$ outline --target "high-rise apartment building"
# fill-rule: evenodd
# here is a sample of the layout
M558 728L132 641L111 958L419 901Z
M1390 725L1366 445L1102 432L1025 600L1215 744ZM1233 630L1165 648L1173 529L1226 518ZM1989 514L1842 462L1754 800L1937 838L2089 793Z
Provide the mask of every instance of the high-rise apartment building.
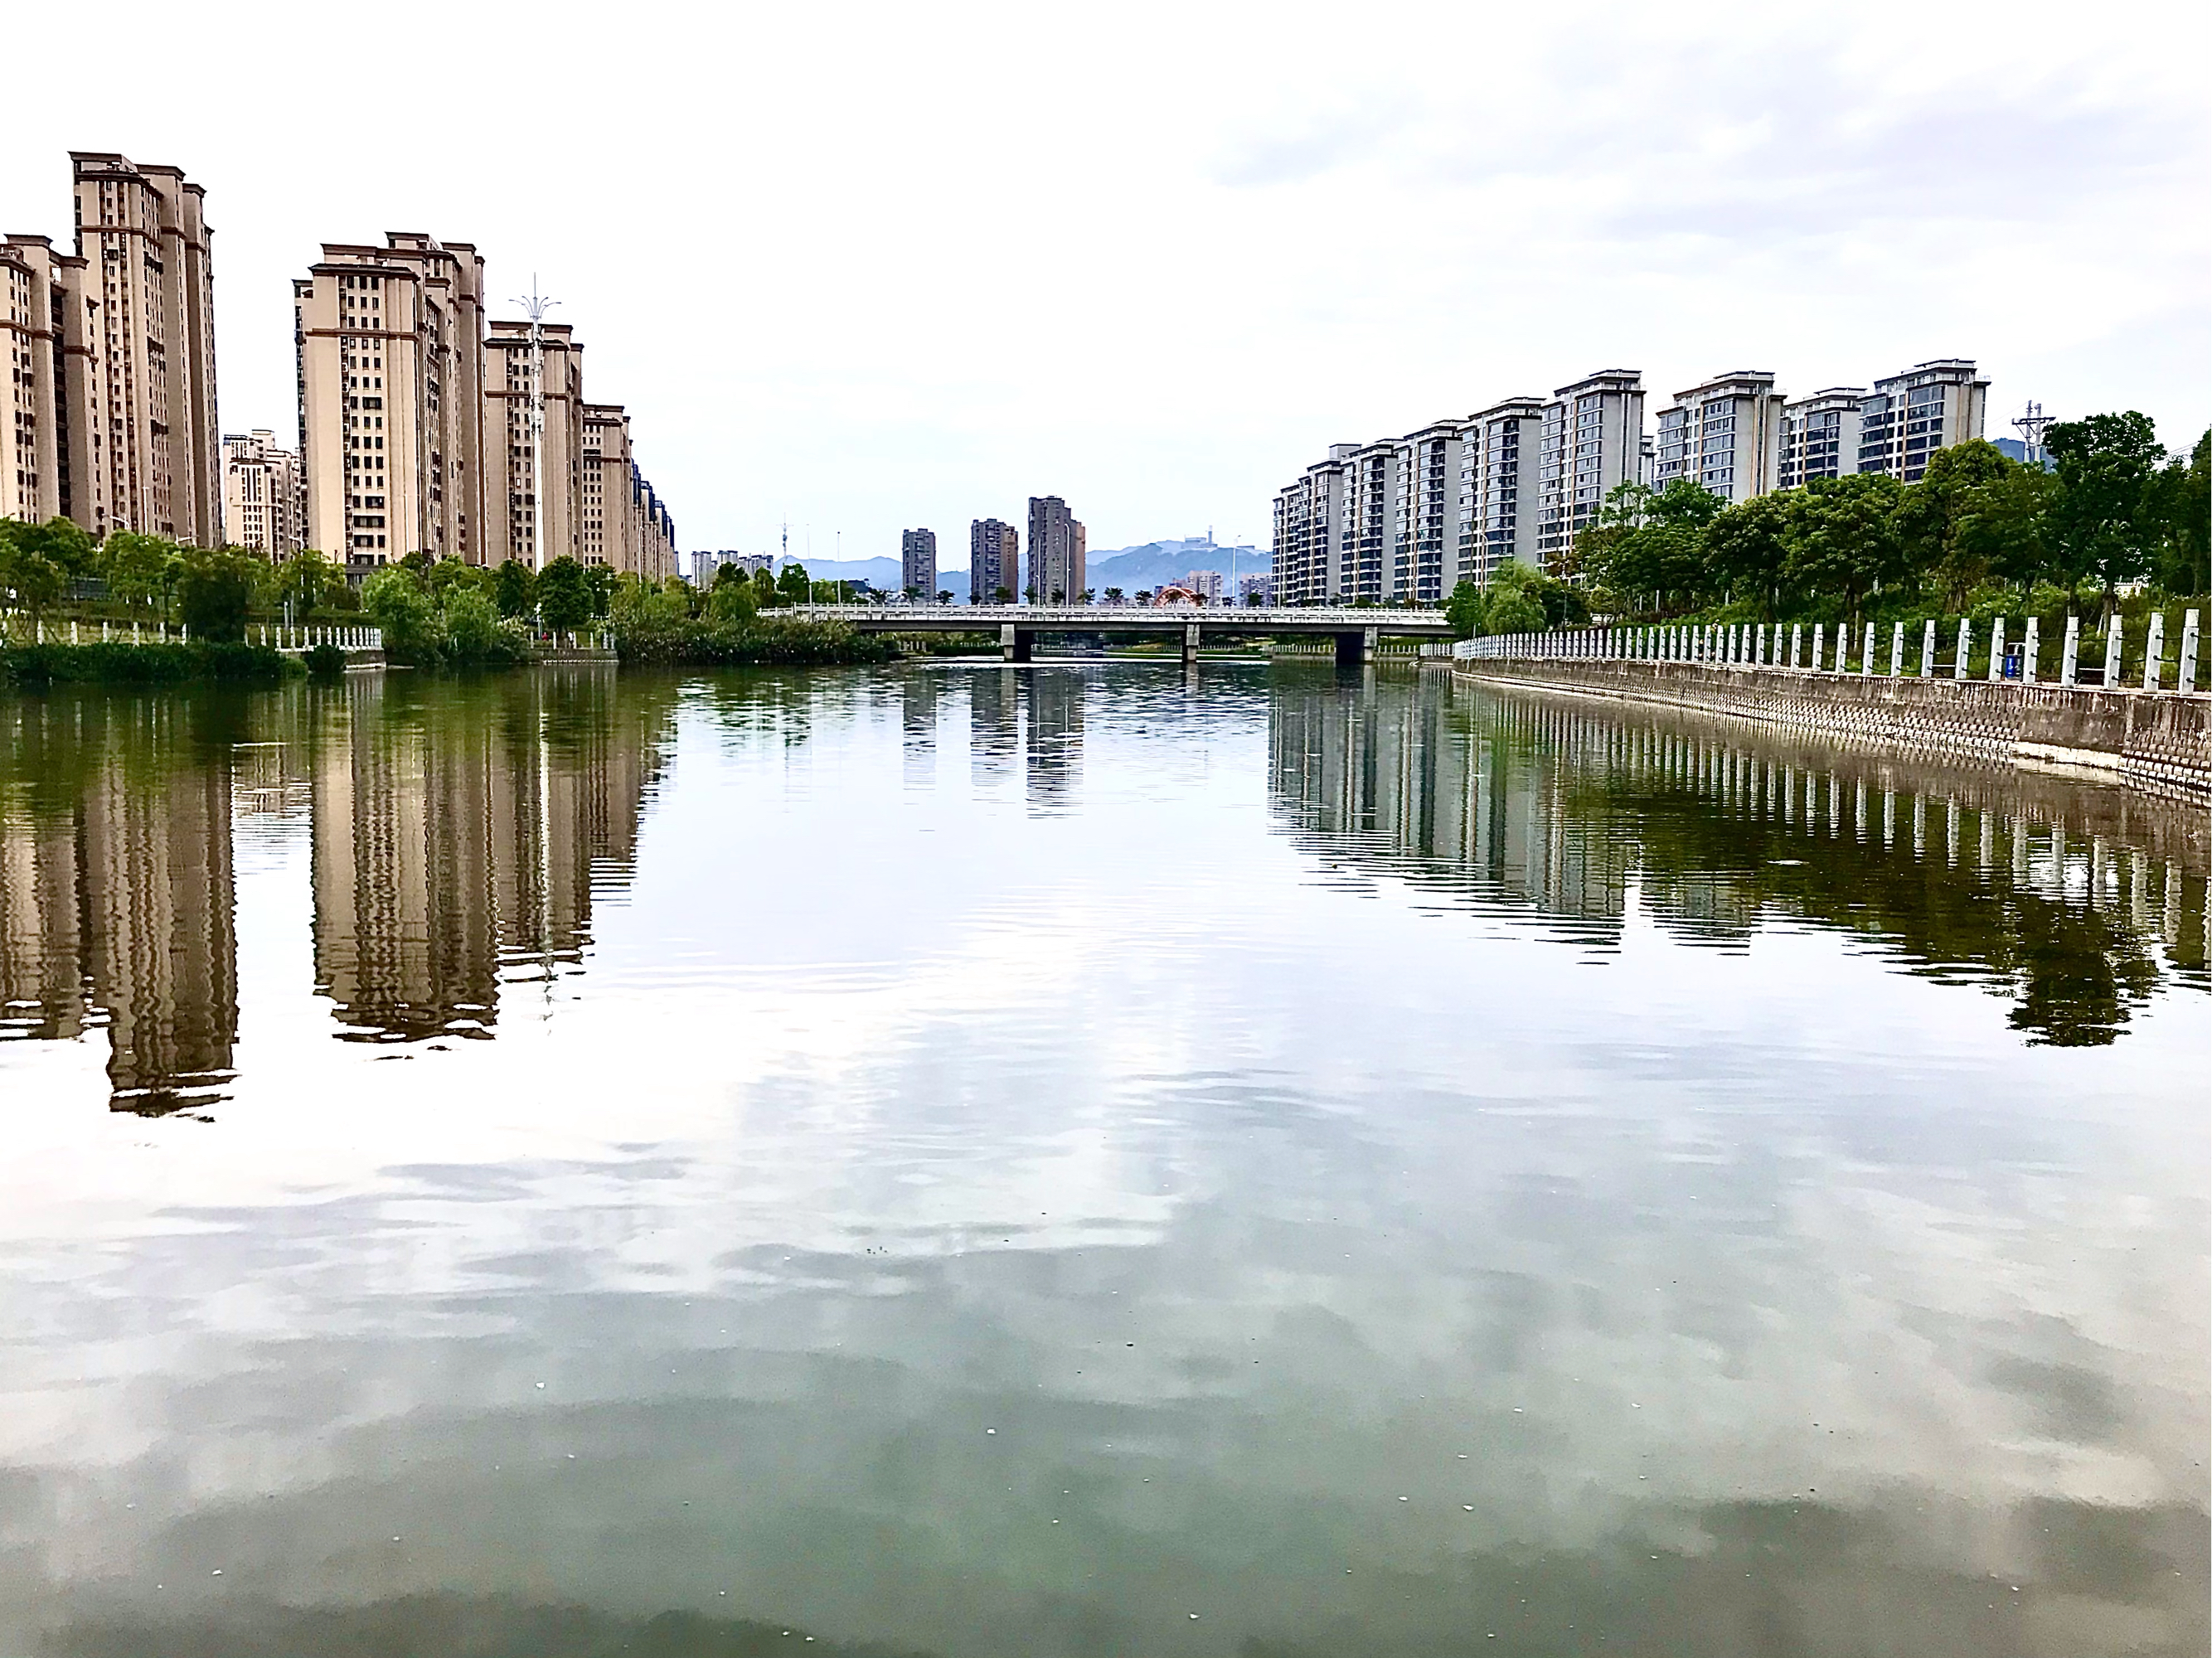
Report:
M1644 396L1638 371L1611 369L1559 389L1543 408L1538 462L1537 557L1545 572L1557 574L1569 559L1576 535L1595 521L1606 494L1622 483L1640 482L1644 450Z
M1393 504L1394 547L1387 596L1394 599L1408 598L1420 604L1440 604L1446 592L1448 574L1456 568L1462 421L1438 422L1412 434L1399 445L1396 474L1401 486Z
M924 528L902 531L901 586L904 593L927 601L934 599L937 590L937 547L934 531Z
M1461 448L1458 568L1454 577L1486 587L1501 566L1510 560L1536 566L1535 468L1543 430L1543 402L1534 398L1509 398L1471 416L1464 428ZM1528 489L1528 511L1522 510L1524 481Z
M1085 586L1087 558L1086 532L1081 522L1073 519L1064 500L1054 495L1029 499L1029 539L1027 594L1032 603L1048 604L1078 603Z
M1775 374L1764 371L1741 371L1723 375L1676 394L1672 404L1659 414L1650 487L1661 489L1678 478L1686 478L1733 504L1778 488L1785 400L1774 388Z
M978 605L997 603L1001 590L1011 598L1018 597L1021 590L1019 550L1020 532L1016 527L994 518L971 521L969 575L969 604Z
M535 345L528 321L495 320L485 338L483 440L495 465L488 480L489 562L496 564L512 558L537 568L564 556L581 561L584 433L581 347L569 325L544 324ZM542 353L543 450L532 440L532 410L533 377Z
M306 544L358 566L380 564L416 551L483 563L489 561L482 434L483 261L470 244L441 242L420 233L392 233L386 246L325 244L322 260L294 283L301 456L307 483Z
M668 508L633 461L630 470L633 522L632 543L637 550L636 573L653 580L661 580L676 574L678 546L675 527Z
M1936 360L1877 381L1862 405L1856 471L1883 472L1908 482L1918 481L1935 452L1983 436L1989 382L1978 375L1972 360Z
M204 215L204 191L174 167L137 165L113 153L72 152L76 236L75 255L57 254L44 236L10 235L0 259L6 286L11 416L0 442L0 512L22 518L69 517L98 540L116 529L159 535L191 544L216 544L222 537L222 477L217 425L210 228Z
M1358 448L1358 445L1331 445L1328 459L1308 467L1303 476L1278 493L1273 510L1272 570L1280 603L1301 605L1335 603L1344 592L1344 512L1346 497L1346 461Z
M1780 459L1777 483L1781 489L1797 488L1816 478L1832 478L1857 471L1862 410L1869 393L1863 386L1826 389L1809 398L1787 402L1784 407Z
M274 561L301 550L304 489L297 452L276 446L273 432L258 428L247 435L226 434L222 440L224 537L228 544L262 554Z

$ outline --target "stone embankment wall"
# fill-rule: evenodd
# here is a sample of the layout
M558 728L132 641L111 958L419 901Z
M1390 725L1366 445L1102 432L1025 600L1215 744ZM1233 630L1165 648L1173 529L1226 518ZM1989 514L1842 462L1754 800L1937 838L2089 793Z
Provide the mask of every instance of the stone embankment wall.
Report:
M2212 796L2212 695L1844 673L1771 667L1657 660L1492 658L1455 661L1452 671L1465 679L1684 708L1808 733L1913 750L1961 754L2063 768L2170 793Z

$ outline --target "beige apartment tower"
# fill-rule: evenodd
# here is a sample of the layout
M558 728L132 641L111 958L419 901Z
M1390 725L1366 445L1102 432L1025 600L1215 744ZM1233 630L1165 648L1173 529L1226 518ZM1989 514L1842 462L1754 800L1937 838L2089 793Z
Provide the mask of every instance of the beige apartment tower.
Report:
M204 191L173 167L137 165L114 153L73 152L76 252L59 255L44 236L9 235L0 259L6 290L11 403L0 459L0 514L33 519L67 516L99 540L115 529L159 535L191 544L216 544L222 536L210 232L204 212Z
M582 562L585 434L581 348L568 325L542 324L544 429L542 464L533 465L531 410L534 355L531 323L517 320L493 321L484 347L483 437L494 465L489 491L488 562L495 565L511 558L538 567L565 556Z
M301 463L307 481L306 544L357 566L385 563L415 551L487 562L482 433L483 263L472 246L412 233L391 233L386 246L325 244L322 260L294 284Z
M301 527L303 507L303 483L295 452L276 446L272 432L264 429L244 435L226 435L222 440L224 534L228 543L276 561L301 550Z

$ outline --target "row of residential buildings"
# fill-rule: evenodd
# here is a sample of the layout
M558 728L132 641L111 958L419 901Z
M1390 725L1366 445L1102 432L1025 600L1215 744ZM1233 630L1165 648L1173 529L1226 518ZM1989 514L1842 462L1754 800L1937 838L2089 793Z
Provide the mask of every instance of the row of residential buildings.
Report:
M12 417L0 434L0 518L73 519L94 537L129 530L198 545L237 544L276 557L308 546L365 568L419 551L488 565L515 557L537 566L560 556L655 577L676 573L675 529L667 508L638 465L623 406L586 399L580 345L570 327L487 318L483 259L471 245L395 232L382 245L331 244L294 287L298 447L283 447L270 429L219 437L210 246L203 189L174 167L138 165L118 155L74 151L76 249L61 252L43 235L9 235L1 249Z
M1277 495L1273 509L1273 568L1280 603L1440 602L1461 580L1485 586L1508 560L1555 572L1565 566L1576 535L1595 520L1606 495L1620 483L1692 479L1731 503L1819 478L1873 471L1915 481L1936 450L1983 436L1988 386L1970 360L1939 360L1860 387L1836 387L1791 401L1765 370L1727 374L1677 393L1650 431L1640 371L1607 369L1559 388L1549 398L1515 398L1391 440L1338 446Z

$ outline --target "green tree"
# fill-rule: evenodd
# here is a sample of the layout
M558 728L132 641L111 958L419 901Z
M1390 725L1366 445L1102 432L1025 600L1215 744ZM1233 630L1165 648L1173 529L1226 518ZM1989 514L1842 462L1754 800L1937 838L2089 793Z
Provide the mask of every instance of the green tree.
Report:
M1907 569L1904 542L1896 520L1901 485L1886 474L1865 473L1814 480L1791 495L1790 534L1784 568L1784 580L1803 598L1838 598L1846 616L1856 623L1863 615L1865 598L1879 586L1895 582Z
M442 610L445 641L453 659L459 662L479 663L494 660L506 654L507 637L500 615L492 599L473 584L451 592Z
M179 552L175 544L164 538L125 531L111 532L99 550L98 567L111 594L130 604L150 604L162 591L167 562Z
M531 613L537 605L537 576L529 566L518 559L509 558L498 566L495 579L494 597L500 613L507 617L522 617Z
M757 568L752 574L757 604L763 610L771 608L778 603L778 592L775 575L769 568L763 565Z
M1703 542L1705 529L1726 506L1721 498L1691 479L1676 478L1657 491L1633 483L1615 486L1601 504L1597 522L1578 534L1575 543L1579 572L1610 594L1625 608L1637 608L1641 595L1653 595L1654 608L1664 612L1668 594L1688 601L1712 590Z
M2062 487L2055 475L2039 467L2007 462L2007 469L1964 494L1951 533L1964 559L2027 592L2054 572L2056 564L2052 544L2051 515ZM1963 594L1954 590L1954 609Z
M618 579L616 572L604 565L584 566L587 583L592 595L593 617L605 617L610 614Z
M571 631L584 629L595 614L595 596L583 565L565 555L549 562L537 578L538 609L545 626L559 631Z
M1003 585L994 589L994 602L1000 607L1012 604L1014 594L1011 589Z
M2208 570L2208 531L2212 531L2212 430L2201 436L2186 459L2177 456L2160 475L2160 534L2155 556L2155 578L2161 589L2172 595L2196 595L2212 590L2212 570Z
M2156 474L2164 458L2151 418L2135 410L2052 424L2045 437L2061 487L2051 519L2060 572L2071 581L2094 577L2102 589L2108 626L2118 586L2148 574L2152 550L2158 544Z
M69 577L65 569L47 550L49 542L40 533L43 526L8 519L0 521L0 589L4 589L15 604L32 611L34 632L46 608L59 599Z
M1523 628L1505 629L1494 619L1502 592L1527 598L1540 615L1540 627L1556 628L1588 622L1591 611L1583 592L1516 560L1509 560L1501 565L1492 579L1486 632L1527 631Z
M775 578L775 585L780 602L787 604L801 604L808 602L812 593L812 581L803 563L793 562L786 564Z
M1489 635L1540 632L1547 629L1549 619L1542 604L1527 591L1515 585L1493 590L1483 619L1483 631Z
M709 597L709 615L716 623L742 624L756 618L759 610L757 585L726 564L719 574ZM732 578L725 581L723 575Z
M1466 640L1484 632L1486 603L1482 592L1472 581L1462 580L1455 586L1444 605L1445 615L1456 638Z
M385 649L395 660L419 663L434 662L441 652L437 614L423 588L416 571L402 562L389 564L370 574L362 586L362 609L381 631Z
M293 603L302 616L318 607L343 577L320 552L307 549L289 556L277 568L277 592L279 599Z
M1947 610L1963 610L1972 591L1988 579L1994 568L1993 550L1984 535L1961 533L1965 522L1975 513L1982 491L2001 483L2019 465L1987 441L1977 440L1941 449L1929 460L1921 480L1904 487L1897 501L1896 522L1904 563L1911 573L1929 574L1942 590Z
M1755 599L1762 616L1770 622L1778 616L1789 550L1796 491L1763 495L1728 507L1706 525L1702 535L1705 558L1717 585L1740 599Z
M178 589L180 618L194 636L211 642L234 642L241 639L262 562L252 555L235 548L194 549L185 550Z

